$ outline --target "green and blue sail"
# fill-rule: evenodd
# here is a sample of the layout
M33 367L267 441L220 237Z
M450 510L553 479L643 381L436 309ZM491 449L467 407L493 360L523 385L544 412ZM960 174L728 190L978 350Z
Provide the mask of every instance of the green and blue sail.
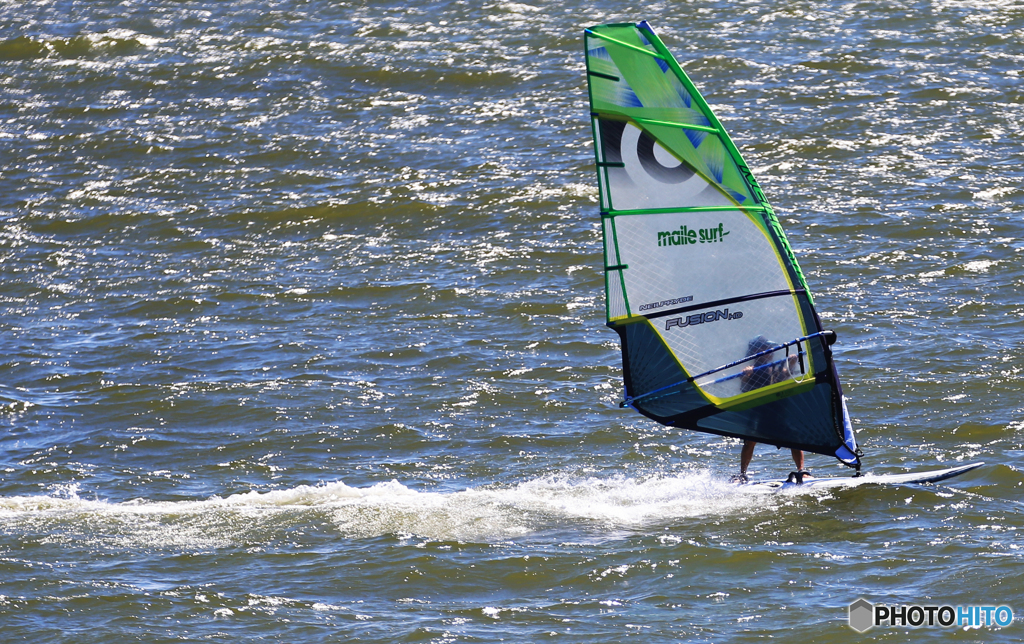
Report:
M585 49L604 238L607 321L621 338L626 394L624 404L665 425L833 455L847 465L860 468L859 453L830 349L835 334L823 329L807 285L775 213L717 117L650 26L645 23L600 25L585 30Z

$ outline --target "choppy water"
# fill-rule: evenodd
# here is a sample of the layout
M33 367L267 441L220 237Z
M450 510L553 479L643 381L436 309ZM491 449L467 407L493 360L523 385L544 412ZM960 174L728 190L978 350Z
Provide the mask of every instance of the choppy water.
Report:
M1024 5L1017 2L558 3L153 2L4 2L0 12L0 619L6 641L752 642L774 637L810 641L905 640L905 629L883 627L859 636L846 625L846 606L860 596L881 603L1007 604L1022 616L1024 422L1022 157ZM621 390L616 336L603 326L602 264L580 34L586 25L649 19L724 120L779 212L824 317L840 334L838 361L871 471L893 473L985 459L990 465L950 484L782 497L740 496L724 482L739 458L733 441L667 430L616 406ZM914 639L1019 642L1021 625L998 630L917 629ZM762 447L754 463L763 475L788 472L787 454ZM843 474L830 458L811 456L809 464L822 474Z

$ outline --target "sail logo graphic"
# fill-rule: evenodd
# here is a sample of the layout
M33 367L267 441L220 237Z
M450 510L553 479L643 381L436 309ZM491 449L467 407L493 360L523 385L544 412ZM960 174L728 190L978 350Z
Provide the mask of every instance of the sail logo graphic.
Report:
M667 331L674 327L681 328L722 320L731 320L743 318L743 314L740 310L731 313L727 307L726 309L710 311L683 317L679 317L667 319L665 325L665 330Z
M724 241L724 237L731 233L724 229L724 223L719 223L717 227L708 228L690 229L685 225L679 227L679 229L657 233L658 246L682 246L701 243L715 243Z
M687 296L669 300L641 305L639 308L640 311L644 311L670 306L681 303L691 302L693 300L693 296Z

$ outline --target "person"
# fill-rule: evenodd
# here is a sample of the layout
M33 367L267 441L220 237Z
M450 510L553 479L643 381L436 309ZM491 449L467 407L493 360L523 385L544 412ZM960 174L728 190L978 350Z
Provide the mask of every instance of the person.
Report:
M747 356L767 352L753 359L753 364L744 368L741 377L741 391L747 392L788 379L799 358L795 355L791 355L776 364L772 357L776 354L767 350L777 346L761 335L748 342ZM732 478L732 482L745 483L748 479L746 473L757 443L755 440L745 439L741 450L740 465L740 473ZM813 478L804 465L804 455L801 449L792 448L791 453L797 471L790 474L788 481L802 483L804 479ZM763 422L770 422L762 410L755 409L752 414L755 428Z

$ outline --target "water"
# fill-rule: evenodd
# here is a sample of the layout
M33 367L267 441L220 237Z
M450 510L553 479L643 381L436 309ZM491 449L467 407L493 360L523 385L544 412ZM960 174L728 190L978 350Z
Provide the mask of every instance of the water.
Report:
M1024 6L1016 2L594 4L586 2L485 3L154 2L6 3L0 10L0 423L0 620L6 641L749 642L781 637L830 642L907 639L906 628L876 628L861 636L846 626L846 606L860 596L877 603L1010 605L1020 617L1024 411L1022 404L1022 83ZM667 430L616 406L622 391L616 336L604 327L600 242L581 41L585 25L650 19L730 130L783 221L826 322L839 333L838 360L869 469L880 474L984 460L990 465L946 485L766 497L740 496L725 482L739 462L735 441ZM1005 629L917 629L914 639L1017 642L1017 622ZM760 476L789 472L788 453L761 447L753 464ZM830 458L810 456L818 474L845 474Z

